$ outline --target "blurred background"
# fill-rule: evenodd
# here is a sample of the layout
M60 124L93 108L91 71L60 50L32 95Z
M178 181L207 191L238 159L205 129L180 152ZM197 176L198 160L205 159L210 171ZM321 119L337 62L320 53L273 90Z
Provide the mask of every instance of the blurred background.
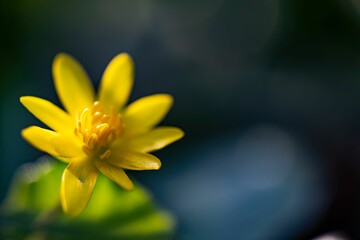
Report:
M131 176L151 190L158 204L174 213L178 221L176 239L310 239L333 231L348 239L360 239L360 62L360 0L189 0L175 1L157 0L51 1L39 0L9 1L1 0L0 5L0 193L0 201L4 198L11 178L16 168L23 163L33 161L42 154L20 138L21 128L41 124L19 104L19 96L32 95L48 99L60 105L53 86L51 68L53 57L60 52L68 52L83 63L96 87L108 62L119 52L128 52L134 58L136 69L135 84L130 100L155 93L171 93L175 99L175 105L162 125L174 125L183 128L187 135L184 139L155 154L163 161L161 171L131 172Z

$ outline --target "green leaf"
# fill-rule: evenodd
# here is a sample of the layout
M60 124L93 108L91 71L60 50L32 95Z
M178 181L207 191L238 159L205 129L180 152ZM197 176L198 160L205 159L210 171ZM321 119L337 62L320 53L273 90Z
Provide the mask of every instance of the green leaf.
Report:
M43 239L43 234L50 239L81 239L86 238L95 239L169 239L172 235L175 225L174 219L170 213L160 209L155 205L149 192L137 184L132 192L126 192L102 175L99 176L95 189L88 206L79 217L71 218L62 214L58 217L51 220L47 213L48 221L39 227L36 223L43 215L59 206L59 198L61 177L66 165L58 161L45 157L33 163L26 164L20 167L14 177L8 194L1 208L0 215L0 239Z

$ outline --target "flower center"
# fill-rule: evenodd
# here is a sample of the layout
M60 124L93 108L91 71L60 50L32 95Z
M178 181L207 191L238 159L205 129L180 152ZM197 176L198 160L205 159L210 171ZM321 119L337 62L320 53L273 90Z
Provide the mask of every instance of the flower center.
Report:
M75 134L84 142L83 150L88 156L97 157L101 159L105 159L110 157L111 153L110 147L112 142L120 136L122 135L124 129L123 124L123 120L120 114L113 109L112 108L109 114L105 114L103 109L98 101L95 101L92 107L84 109L78 118L77 125L75 129Z

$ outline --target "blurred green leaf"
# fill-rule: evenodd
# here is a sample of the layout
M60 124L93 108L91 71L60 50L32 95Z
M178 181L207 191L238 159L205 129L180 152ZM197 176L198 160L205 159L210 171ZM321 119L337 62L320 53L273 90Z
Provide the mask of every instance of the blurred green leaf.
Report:
M35 228L34 222L43 213L51 209L56 209L59 201L60 184L62 173L66 166L62 163L49 158L41 158L36 162L23 165L15 175L8 194L1 208L0 217L0 239L21 239L32 235L35 240L37 234L45 232L50 239L82 239L86 237L91 239L169 239L172 235L175 224L173 217L166 211L160 209L154 204L150 194L142 187L137 184L134 190L130 192L126 192L105 177L99 176L93 195L87 208L79 217L71 218L61 214L59 218L46 224L41 229Z

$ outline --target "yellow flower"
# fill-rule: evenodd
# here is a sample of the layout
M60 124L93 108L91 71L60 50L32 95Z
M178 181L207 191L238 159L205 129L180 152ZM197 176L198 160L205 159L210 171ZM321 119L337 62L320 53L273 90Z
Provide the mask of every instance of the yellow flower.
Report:
M99 171L124 189L129 190L133 189L133 183L122 169L141 170L159 169L161 165L160 159L148 153L160 149L184 136L182 129L174 127L155 127L164 117L172 106L173 98L166 94L157 94L141 98L125 107L133 85L134 71L133 61L128 54L122 53L113 58L104 72L99 88L98 96L96 96L92 85L86 73L80 64L68 54L61 53L55 57L52 70L56 91L66 111L61 109L47 100L30 96L25 96L20 98L21 103L35 116L53 130L30 126L22 131L22 137L37 148L68 163L62 177L60 196L61 204L65 213L74 216L79 215L87 205L93 191Z

